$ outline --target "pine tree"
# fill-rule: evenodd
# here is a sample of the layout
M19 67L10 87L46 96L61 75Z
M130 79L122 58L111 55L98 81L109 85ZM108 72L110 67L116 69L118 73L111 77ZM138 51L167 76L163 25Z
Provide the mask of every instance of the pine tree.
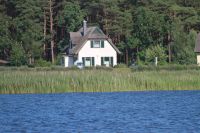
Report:
M8 60L10 55L11 46L12 42L11 34L9 30L9 29L11 25L11 18L7 15L6 8L7 8L6 5L7 4L6 1L0 1L0 59Z

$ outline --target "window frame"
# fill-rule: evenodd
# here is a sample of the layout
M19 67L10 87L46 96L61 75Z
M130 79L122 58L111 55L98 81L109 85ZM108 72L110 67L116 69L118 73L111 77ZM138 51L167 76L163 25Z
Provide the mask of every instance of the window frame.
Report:
M104 48L105 46L104 41L106 40L90 40L90 44L91 44L90 48Z
M93 48L101 48L101 40L93 40Z
M101 65L104 66L105 66L105 62L108 61L109 62L109 66L112 67L113 67L113 63L114 57L112 56L108 57L110 56L104 56L106 57L101 57Z
M90 67L96 66L95 65L95 57L82 57L82 60L83 66ZM87 66L85 65L86 61L90 61L90 66Z

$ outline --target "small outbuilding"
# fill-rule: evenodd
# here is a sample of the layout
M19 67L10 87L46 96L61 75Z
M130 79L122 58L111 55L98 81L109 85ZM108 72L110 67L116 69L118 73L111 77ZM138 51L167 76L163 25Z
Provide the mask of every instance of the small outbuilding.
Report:
M4 66L8 64L9 64L9 62L4 60L1 60L0 58L0 66Z
M200 67L200 32L197 36L196 44L195 49L195 53L197 53L197 63Z

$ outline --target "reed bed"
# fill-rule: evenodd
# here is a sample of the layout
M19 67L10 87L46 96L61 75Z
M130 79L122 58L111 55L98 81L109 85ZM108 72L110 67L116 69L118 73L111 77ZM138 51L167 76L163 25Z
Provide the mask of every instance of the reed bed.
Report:
M115 69L111 71L105 70L81 70L59 71L19 71L15 70L11 71L0 71L0 94L11 94L34 93L52 93L75 92L107 92L130 91L142 91L165 90L200 90L200 71L196 70L171 71L164 71L166 70L158 71L152 71L132 72L129 70Z

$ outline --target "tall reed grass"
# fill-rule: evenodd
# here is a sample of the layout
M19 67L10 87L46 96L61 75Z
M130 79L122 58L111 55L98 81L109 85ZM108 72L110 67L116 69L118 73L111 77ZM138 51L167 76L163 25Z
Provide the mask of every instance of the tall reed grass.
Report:
M104 70L81 70L59 71L20 71L16 70L8 71L0 71L0 94L8 94L31 93L52 93L75 92L105 92L128 91L140 91L163 90L196 90L200 89L200 71L196 70L171 71L164 71L166 70L158 71L152 71L132 72L128 69L113 69L112 71Z

